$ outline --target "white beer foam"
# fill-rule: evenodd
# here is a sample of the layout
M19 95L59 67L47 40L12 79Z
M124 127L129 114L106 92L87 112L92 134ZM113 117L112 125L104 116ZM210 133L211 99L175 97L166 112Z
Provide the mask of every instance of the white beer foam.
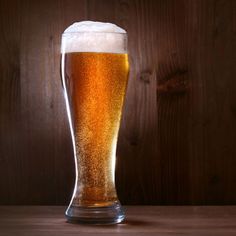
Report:
M65 30L62 36L61 53L80 52L95 52L116 53L127 53L126 42L125 30L114 24L110 23L97 22L89 21L82 21L74 23L67 28Z

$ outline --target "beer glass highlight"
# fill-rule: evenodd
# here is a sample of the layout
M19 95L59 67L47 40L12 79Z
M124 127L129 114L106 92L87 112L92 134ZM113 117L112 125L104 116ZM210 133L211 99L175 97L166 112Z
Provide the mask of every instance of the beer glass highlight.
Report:
M122 208L117 197L114 178L115 172L116 147L123 103L127 84L129 67L128 63L127 46L127 35L125 30L113 24L97 22L86 21L75 23L67 28L62 35L61 56L61 73L67 110L72 138L74 153L76 172L76 180L73 195L69 206L65 213L68 221L74 222L106 224L117 223L121 222L125 216Z

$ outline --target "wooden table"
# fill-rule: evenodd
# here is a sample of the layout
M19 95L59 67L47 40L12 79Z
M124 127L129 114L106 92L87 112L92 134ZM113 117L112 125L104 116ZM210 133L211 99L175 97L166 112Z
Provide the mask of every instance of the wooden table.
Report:
M236 235L236 206L149 206L125 206L127 218L125 222L118 225L102 226L79 225L67 223L64 217L64 213L65 207L61 206L0 206L0 236L43 236L45 235L50 236L75 235L82 236L105 235L133 235L138 236L151 235L160 236L173 235L219 236Z

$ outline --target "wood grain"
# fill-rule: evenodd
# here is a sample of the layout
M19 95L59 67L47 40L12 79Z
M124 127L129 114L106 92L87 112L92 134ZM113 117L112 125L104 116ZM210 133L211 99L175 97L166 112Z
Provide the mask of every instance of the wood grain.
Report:
M60 79L60 37L64 29L73 22L88 19L93 20L114 22L127 30L129 38L129 56L131 67L129 82L118 143L116 179L118 194L122 203L133 204L236 204L236 157L236 77L236 1L232 0L103 0L56 0L40 1L0 0L0 7L0 144L0 204L67 204L72 192L74 176L73 154Z
M177 207L155 206L126 206L126 220L118 225L100 226L79 225L67 223L64 217L64 213L65 207L53 206L10 206L6 207L0 207L0 236L8 236L16 234L20 236L27 235L41 236L48 235L52 236L73 235L89 236L98 235L132 235L143 236L149 235L162 236L173 235L208 236L232 236L236 234L236 207L231 206L225 207L186 207L181 206Z

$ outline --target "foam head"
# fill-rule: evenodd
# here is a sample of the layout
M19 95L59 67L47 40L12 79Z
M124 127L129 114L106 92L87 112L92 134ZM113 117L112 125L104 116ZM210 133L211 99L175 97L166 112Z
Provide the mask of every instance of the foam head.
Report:
M62 35L61 53L82 52L94 52L115 53L127 53L126 42L127 36L125 30L121 28L114 24L108 23L88 21L80 21L82 22L77 22L67 27Z

